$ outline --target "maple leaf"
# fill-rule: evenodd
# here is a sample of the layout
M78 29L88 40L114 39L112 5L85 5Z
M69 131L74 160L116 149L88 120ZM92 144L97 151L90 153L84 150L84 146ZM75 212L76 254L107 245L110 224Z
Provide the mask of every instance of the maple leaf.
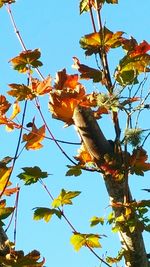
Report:
M17 101L30 100L34 99L36 96L34 92L27 86L23 84L9 84L9 86L12 90L6 92L10 95L16 98Z
M1 256L0 257L0 262L1 262L5 265L3 266L20 267L40 267L44 266L45 261L44 257L43 260L39 262L40 257L40 253L38 251L34 250L29 253L26 255L25 256L23 251L16 251L12 249L11 250L10 254L7 254L7 257Z
M0 170L0 191L4 191L3 190L5 187L7 182L7 187L11 185L11 184L10 180L8 183L8 180L10 176L12 169L11 167L8 167L4 166L6 167L1 167Z
M68 205L72 205L72 201L71 199L76 197L82 192L78 191L67 191L63 189L62 189L58 197L53 200L52 205L54 208L58 208L60 206Z
M145 40L139 44L135 45L134 49L130 52L129 53L130 57L134 57L139 55L143 55L144 54L150 50L150 44L148 44Z
M61 218L61 213L60 211L56 209L52 209L43 207L39 207L34 209L35 210L34 213L34 217L33 215L34 220L39 220L43 219L46 221L44 222L49 222L52 217L54 214L59 218Z
M14 69L22 73L24 73L31 70L29 69L31 68L36 68L42 66L42 62L38 60L40 58L41 54L38 48L34 50L27 50L22 52L17 56L9 60L12 64Z
M6 116L0 116L0 125L6 125L7 129L6 127L6 130L10 130L9 131L14 129L15 128L19 129L20 127L21 129L21 126L7 118Z
M31 85L32 93L33 91L35 95L36 93L36 96L41 95L43 95L49 93L52 89L51 84L51 80L52 80L50 76L47 77L47 78L42 81L41 81L36 78L31 78Z
M34 150L42 148L44 146L41 144L41 140L42 142L45 136L45 125L42 126L38 129L35 124L33 119L32 128L32 129L30 133L28 134L24 134L23 137L23 141L27 143L26 144L25 146L27 150L32 149Z
M101 248L101 245L99 241L100 237L99 235L95 234L88 234L74 233L71 238L70 241L72 245L73 245L75 250L78 251L82 248L81 247L85 246L85 247L87 246L93 248Z
M83 79L92 79L94 83L95 82L96 83L101 81L102 79L102 71L101 71L97 69L92 68L80 63L80 61L75 57L73 57L74 62L75 63L71 66L76 69L81 73L80 78Z
M25 167L21 169L25 172L19 174L18 177L19 178L24 181L25 185L29 185L35 183L39 181L39 179L47 178L48 177L48 173L46 172L42 172L40 168L37 166L33 166L35 167Z
M73 89L79 84L78 79L78 74L69 75L66 73L66 69L64 69L56 73L54 88L54 89L61 90L68 88Z
M78 148L78 154L79 155L75 156L75 159L79 161L80 163L81 164L86 165L84 164L93 162L93 160L91 156L87 150L84 144L82 144L80 148L79 150Z
M6 99L6 97L2 95L0 95L0 115L4 115L9 109L11 105Z
M146 52L150 50L150 44L149 44L145 41L144 41L138 45L133 40L132 49L130 49L128 47L128 43L126 46L127 50L129 49L127 55L120 60L118 68L116 69L115 76L116 79L121 85L134 84L138 83L137 77L140 73L145 72L150 72L150 68L148 67L150 64L150 55L146 53Z
M87 56L91 56L89 55L100 53L100 49L104 49L106 53L107 52L112 48L115 48L121 46L123 38L122 37L123 32L119 31L115 33L114 33L105 27L103 27L101 31L100 29L100 32L93 33L86 35L80 39L80 44L83 49L86 50L85 53Z
M144 172L150 170L150 163L148 163L146 162L148 158L146 151L141 147L137 147L139 148L134 149L132 154L130 158L130 173L133 174L144 176Z
M59 97L55 94L54 94L52 95L51 96L51 102L49 104L49 109L52 114L53 118L63 121L66 123L66 126L73 124L73 118L72 120L74 110L77 105L78 105L80 101L76 99L63 97Z
M13 111L10 117L11 121L12 120L19 114L21 110L19 105L17 101L13 104Z

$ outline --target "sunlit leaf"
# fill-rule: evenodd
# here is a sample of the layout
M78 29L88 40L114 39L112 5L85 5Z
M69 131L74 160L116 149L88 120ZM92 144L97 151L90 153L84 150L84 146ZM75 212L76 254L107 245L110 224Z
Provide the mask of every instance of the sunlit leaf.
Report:
M100 32L93 33L86 35L80 39L80 44L83 49L86 50L85 53L87 56L91 56L89 55L100 53L100 49L106 50L104 51L107 52L112 48L115 48L121 46L123 38L122 37L123 32L119 31L115 33L114 33L105 27L104 26Z
M0 0L0 8L5 4L10 4L15 3L15 0Z
M30 71L30 68L36 68L42 66L42 62L38 60L40 59L41 54L38 48L34 50L27 50L22 52L17 56L8 61L12 63L14 69L22 73L29 71Z
M85 247L87 246L91 248L101 248L101 245L99 241L100 237L99 235L95 234L88 234L74 233L71 238L70 241L72 245L73 245L75 250L78 251L82 248L81 247L85 246Z
M11 121L12 120L19 114L21 110L18 102L16 101L13 105L13 111L10 117Z
M130 173L133 174L144 176L144 172L150 170L150 163L148 163L146 162L148 158L147 152L141 147L138 148L133 150L133 152L130 158Z
M42 81L41 81L36 78L31 78L31 85L32 91L36 96L41 95L47 94L48 93L52 90L51 83L51 78L49 75L47 78Z
M84 144L83 143L79 149L78 148L78 153L75 157L75 159L79 161L79 163L85 165L86 163L90 163L94 161L93 160L91 156L87 150Z
M68 89L67 88L74 90L72 89L75 89L78 84L79 84L78 79L78 75L76 74L69 75L66 73L66 69L64 69L62 70L57 72L56 74L54 88L58 90Z
M73 57L74 62L75 63L71 66L76 69L81 73L80 78L83 79L92 79L94 83L95 82L96 83L102 81L102 71L101 71L97 69L92 68L80 63L80 61L75 57Z
M2 95L0 95L0 115L4 115L9 109L11 105L6 99L6 97Z
M42 148L44 146L41 143L43 140L45 136L45 125L42 126L38 129L35 124L33 120L32 127L32 129L30 133L28 134L24 134L23 137L23 141L26 142L25 146L27 150L31 150L30 149L34 150Z
M125 49L129 49L127 55L120 60L119 65L115 73L115 77L118 82L122 85L132 84L136 84L138 82L137 78L140 73L145 72L150 72L150 67L149 69L150 63L150 55L146 53L146 52L150 50L150 44L149 44L145 41L141 42L143 43L137 44L134 41L132 45L132 50L128 48L127 44Z
M91 218L90 221L90 226L92 227L98 224L99 224L103 225L104 223L104 218L103 217L99 217L95 216Z
M35 183L39 181L39 179L47 178L48 177L48 173L46 172L41 171L41 169L37 166L33 167L25 167L21 169L25 172L20 173L18 176L21 180L23 180L25 185L29 185Z
M61 212L59 210L55 209L46 208L42 207L37 207L39 208L35 208L33 219L34 217L34 220L39 220L43 219L46 221L44 222L49 222L52 217L54 214L59 218L61 218Z
M5 189L4 193L5 194L3 195L10 196L18 192L18 187L14 187L14 188Z
M23 251L16 251L12 249L11 250L10 254L7 254L6 257L2 256L0 256L0 262L1 262L5 265L3 266L16 267L40 267L44 266L45 261L44 257L42 261L38 261L40 260L40 253L38 251L34 250L29 253L26 255L25 256Z
M16 98L17 101L30 100L34 99L36 96L34 92L27 86L23 84L9 84L9 87L12 89L6 92L8 93L8 94Z
M10 166L9 168L7 167L2 168L4 167L0 168L0 190L1 192L4 188L7 182L7 186L10 186L11 184L11 182L8 182L9 177L11 173L12 169Z
M72 199L78 196L81 192L79 191L67 191L63 189L62 188L61 192L57 198L56 197L52 203L52 206L55 208L65 205L72 205Z
M3 208L0 208L0 221L5 219L9 216L10 216L12 212L13 212L15 208L13 207L7 207Z

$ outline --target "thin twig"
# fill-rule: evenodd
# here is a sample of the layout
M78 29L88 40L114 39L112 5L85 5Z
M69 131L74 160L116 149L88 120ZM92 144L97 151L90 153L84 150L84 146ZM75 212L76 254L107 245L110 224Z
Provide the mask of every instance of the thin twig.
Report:
M67 223L74 233L79 233L75 228L73 225L70 221L65 214L63 210L61 210L58 206L58 209L60 212L62 216ZM110 265L97 254L87 243L86 246L92 253L94 255L102 262L107 266L110 267L112 266ZM54 198L43 181L40 179L39 181L44 188L53 202Z

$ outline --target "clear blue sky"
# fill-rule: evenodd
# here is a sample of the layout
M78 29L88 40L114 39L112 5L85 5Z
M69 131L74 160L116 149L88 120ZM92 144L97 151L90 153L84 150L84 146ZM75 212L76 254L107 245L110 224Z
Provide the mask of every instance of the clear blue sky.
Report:
M85 248L82 248L80 252L75 252L69 241L72 234L70 229L64 220L60 221L54 217L51 222L47 223L40 221L32 221L33 212L32 208L40 206L50 207L51 201L40 185L35 185L28 187L23 185L15 176L21 172L20 168L27 166L39 166L42 170L52 174L47 180L46 184L55 198L58 195L61 189L82 191L82 194L74 200L74 205L65 208L66 214L77 230L84 233L93 232L107 235L108 237L101 240L103 248L97 251L101 257L106 254L115 256L119 249L119 243L117 235L111 235L109 227L104 227L99 226L94 228L89 228L89 220L93 215L102 216L108 213L107 207L109 202L102 178L97 174L84 172L82 176L76 178L64 176L67 170L66 165L70 163L66 159L52 142L44 141L44 148L39 151L34 151L24 152L16 164L15 171L13 177L14 181L21 186L18 214L17 237L17 249L24 249L26 253L33 249L38 249L45 258L47 267L75 267L79 266L86 267L96 267L100 266L97 259ZM54 77L56 72L65 67L69 73L74 73L71 67L73 63L72 58L74 56L78 57L83 64L90 64L90 59L86 59L79 45L79 39L85 34L92 32L92 29L88 14L79 15L79 0L52 1L19 0L11 7L20 32L28 49L40 48L42 55L42 61L44 65L41 69L44 76L50 75ZM119 6L113 5L106 5L102 14L103 20L108 28L113 31L123 30L128 36L133 36L140 42L144 39L150 42L150 21L149 16L150 4L149 0L142 1L132 0L120 0ZM7 83L26 83L26 76L13 71L8 61L22 50L13 30L7 13L4 6L0 11L0 93L4 94L8 89ZM51 119L51 115L47 109L47 97L46 100L42 100L43 109L48 123L55 137L70 141L68 140L78 141L78 138L74 132L73 128L64 129L62 123ZM1 144L0 155L1 158L14 155L16 140L16 133L7 133L1 126L0 131ZM148 187L148 173L145 178L138 177L135 181L131 180L131 184L133 188L134 197L143 198L142 188ZM26 118L26 124L34 118L39 115L32 104L28 108L28 115ZM111 125L105 125L105 121L102 121L103 129L109 140L113 135ZM76 147L71 148L64 144L63 147L70 156L76 155ZM110 58L112 66L116 58L112 54ZM13 237L13 224L8 234ZM37 119L39 126L43 123ZM145 127L148 128L147 122L145 119ZM148 238L146 234L146 240L148 244ZM109 236L113 236L110 242ZM92 58L92 64L95 64Z

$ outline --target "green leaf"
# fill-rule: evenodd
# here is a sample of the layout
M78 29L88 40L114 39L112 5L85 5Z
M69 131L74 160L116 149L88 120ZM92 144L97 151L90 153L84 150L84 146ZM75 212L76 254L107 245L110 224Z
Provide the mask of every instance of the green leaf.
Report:
M98 224L99 224L103 225L104 223L104 218L103 217L99 217L95 216L91 218L90 221L91 222L90 225L92 227Z
M46 221L44 222L49 222L52 217L54 214L59 218L61 218L61 212L59 210L46 208L42 207L37 207L39 208L35 208L33 219L34 217L34 220L39 220L43 219Z
M63 189L62 188L61 192L57 198L56 197L52 203L52 205L55 209L56 208L60 206L67 205L72 205L72 203L71 199L74 198L80 194L82 192L76 191L67 191Z
M99 235L95 234L88 234L74 233L71 238L70 241L72 245L73 245L75 250L78 251L82 248L80 247L87 246L93 248L101 248L101 245L99 241L100 237Z
M66 172L66 176L80 176L82 173L81 166L72 166L68 165L66 166L70 169Z
M0 209L0 221L6 219L9 215L10 217L10 215L14 210L16 208L12 207L8 207L4 208L5 207L1 208Z
M116 80L123 86L127 85L128 84L135 84L139 81L137 81L137 77L140 73L144 72L150 72L150 68L147 67L150 65L150 55L148 54L142 54L134 56L130 55L130 53L120 60L119 65L116 71L115 76Z
M22 180L23 180L25 185L28 185L38 182L39 179L47 178L48 177L48 173L46 172L42 172L40 168L36 166L34 167L25 167L21 169L25 172L19 174L17 177L18 177Z

